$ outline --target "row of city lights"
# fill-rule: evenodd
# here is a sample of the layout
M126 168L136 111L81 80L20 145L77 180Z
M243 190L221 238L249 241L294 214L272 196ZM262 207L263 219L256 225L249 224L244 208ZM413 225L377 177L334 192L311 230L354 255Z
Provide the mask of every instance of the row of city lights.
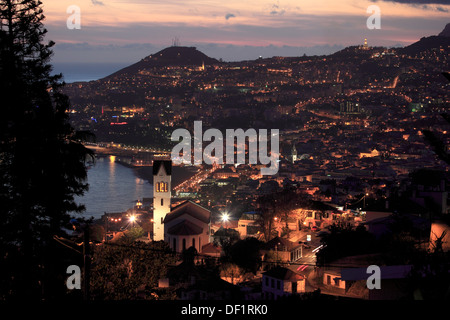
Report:
M110 221L113 222L121 222L122 220L122 218L110 218ZM134 222L136 221L136 217L135 215L131 215L129 218L129 222Z

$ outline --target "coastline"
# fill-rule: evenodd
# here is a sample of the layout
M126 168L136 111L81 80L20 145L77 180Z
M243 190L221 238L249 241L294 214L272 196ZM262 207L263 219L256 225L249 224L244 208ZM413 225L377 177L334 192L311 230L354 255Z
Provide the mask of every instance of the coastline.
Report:
M172 188L173 188L195 175L196 172L192 170L192 167L176 166L172 166ZM135 173L138 177L147 181L153 185L153 166L144 166L142 167L132 167Z

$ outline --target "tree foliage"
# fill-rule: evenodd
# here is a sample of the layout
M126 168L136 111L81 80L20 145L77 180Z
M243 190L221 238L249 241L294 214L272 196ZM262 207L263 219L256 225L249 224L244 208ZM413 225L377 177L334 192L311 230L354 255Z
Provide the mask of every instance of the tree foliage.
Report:
M325 235L322 239L323 248L316 254L317 260L317 265L322 266L340 258L356 255L374 253L377 249L377 244L374 235L370 233L362 226L360 226L354 229L348 224L335 224L330 227L330 233Z
M230 262L235 264L246 272L256 273L261 265L261 259L260 250L262 247L262 242L252 237L250 237L243 240L240 240L229 246L224 247L225 255L225 262Z
M169 265L174 263L178 260L165 242L156 242L146 243L138 241L132 242L125 238L123 238L115 243L109 243L98 246L94 249L91 277L91 295L94 300L124 300L147 299L159 299L161 295L157 292L158 280L165 277Z
M288 223L288 219L293 210L306 205L307 201L302 195L298 194L294 188L286 187L279 191L263 195L259 197L257 202L261 213L260 225L264 235L264 239L268 241L273 238L274 225L275 217L284 223L284 229L287 234L289 233Z
M0 118L0 204L0 246L3 252L0 256L7 257L11 250L16 251L16 261L2 261L6 264L17 265L11 277L12 281L5 279L2 288L10 297L24 295L34 298L40 297L48 286L42 283L42 274L52 271L50 265L56 257L51 252L52 238L54 234L60 234L62 227L70 221L70 212L81 212L84 208L73 201L75 195L81 195L87 190L86 175L86 161L91 154L80 142L81 135L73 129L69 123L67 112L69 105L68 97L61 93L60 76L51 76L52 67L49 63L54 42L44 43L44 38L47 32L43 25L44 16L41 1L31 0L5 0L0 2L0 91L2 116Z
M244 273L242 269L237 265L233 263L225 263L220 266L220 276L223 278L229 278L231 283L235 285L235 281L239 279L243 274Z

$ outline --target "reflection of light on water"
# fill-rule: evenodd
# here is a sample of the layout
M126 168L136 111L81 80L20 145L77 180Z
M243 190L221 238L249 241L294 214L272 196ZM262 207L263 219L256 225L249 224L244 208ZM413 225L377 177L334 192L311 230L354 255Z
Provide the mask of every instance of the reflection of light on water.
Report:
M145 183L145 180L144 180L140 178L136 177L136 181L135 179L136 184L137 184L141 185Z
M109 158L110 162L109 163L109 183L110 189L114 191L115 189L115 180L116 176L115 172L116 168L116 164L115 162L116 156L111 155Z
M147 180L137 177L133 169L111 161L111 157L99 158L97 162L88 170L88 177L89 189L83 197L76 197L77 204L85 204L86 212L82 215L87 218L91 217L98 218L105 212L120 212L125 211L135 205L136 201L145 198L151 198L153 194L153 187Z

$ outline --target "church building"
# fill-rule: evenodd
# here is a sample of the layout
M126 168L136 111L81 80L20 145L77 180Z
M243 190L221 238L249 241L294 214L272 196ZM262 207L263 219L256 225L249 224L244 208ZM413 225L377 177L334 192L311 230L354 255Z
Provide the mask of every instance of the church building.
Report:
M210 232L211 212L207 209L191 201L186 201L171 209L171 188L172 162L165 160L155 160L153 164L153 227L153 241L159 241L163 240L169 244L170 248L176 252L180 252L193 246L200 254L204 246L210 243Z
M175 252L180 252L193 246L199 253L203 251L203 246L210 242L210 232L211 212L205 208L191 201L186 201L173 209L164 219L164 239Z

